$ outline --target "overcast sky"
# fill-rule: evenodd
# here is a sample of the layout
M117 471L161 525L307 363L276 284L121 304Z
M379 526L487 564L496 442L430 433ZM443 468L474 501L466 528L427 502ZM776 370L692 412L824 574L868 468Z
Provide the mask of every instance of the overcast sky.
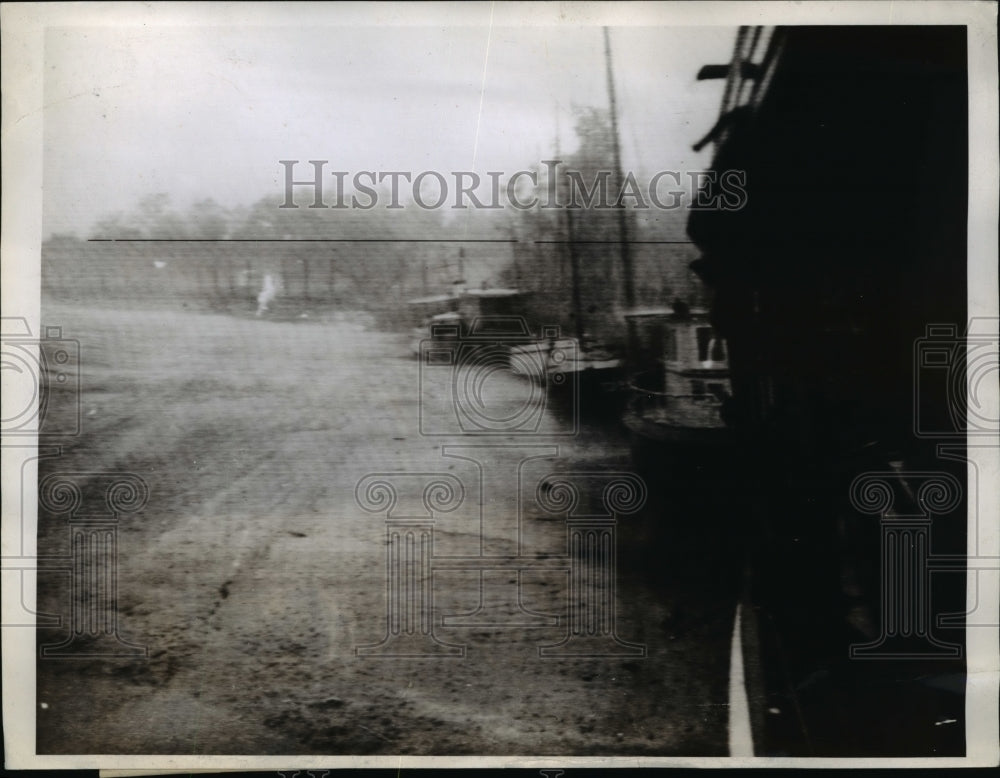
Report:
M44 231L86 234L97 218L112 212L130 210L142 195L166 191L178 209L209 196L224 205L246 204L283 191L282 159L328 159L330 170L463 170L516 172L552 154L558 117L563 153L574 150L572 105L608 106L602 30L598 26L492 27L485 25L456 27L232 26L49 28L45 41ZM711 128L720 106L721 81L695 82L695 75L702 64L729 61L736 30L731 28L614 27L611 38L625 168L648 175L659 170L701 169L709 164L709 149L695 155L690 146Z

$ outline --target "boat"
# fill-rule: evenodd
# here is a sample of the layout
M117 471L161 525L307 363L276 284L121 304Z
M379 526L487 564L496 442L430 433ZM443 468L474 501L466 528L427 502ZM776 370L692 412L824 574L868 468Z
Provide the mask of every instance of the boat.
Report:
M419 326L412 328L411 351L417 356L420 352L420 343L431 340L454 341L465 339L480 346L494 343L508 350L521 348L523 344L532 345L533 336L521 311L525 292L512 288L485 288L463 289L457 294L423 298L410 302L421 305L435 305L439 308L446 305L448 309L424 317Z
M627 378L625 405L622 421L632 435L635 458L640 460L652 452L683 457L700 456L717 453L727 444L729 436L723 416L724 405L732 393L726 342L713 328L707 310L676 304L671 308L638 309L625 313L631 334L635 368Z
M541 303L549 307L537 313L551 314L561 325L543 328L534 341L512 349L512 370L545 385L548 398L558 407L568 408L575 416L589 418L620 417L625 376L625 335L618 311L635 307L635 290L627 215L624 208L615 209L614 223L601 224L606 231L596 235L594 224L581 223L581 215L572 208L562 208L559 220L551 228L558 238L535 242L556 244L567 253L559 257L570 272L556 281L552 276L534 279ZM616 97L612 65L609 31L605 28L603 32L608 100L609 136L616 181L623 181ZM598 281L584 270L591 267L584 255L609 236L613 236L602 256L589 256L591 262L605 266L604 281ZM621 292L610 279L615 275L613 265L620 262ZM557 111L555 157L561 158ZM583 211L583 218L593 221L594 212ZM566 178L560 178L556 186L567 186ZM545 365L543 375L535 367L540 363Z
M523 303L526 293L516 288L503 288L484 287L466 289L459 296L457 308L463 319L468 324L478 318L489 317L498 320L503 317L522 318Z
M585 333L581 338L551 336L537 338L529 343L510 347L511 370L516 374L534 381L544 387L550 400L564 410L573 409L589 417L612 413L619 408L617 401L622 389L623 363L622 358Z
M420 356L422 344L429 341L436 341L457 340L461 338L463 331L461 315L454 310L430 316L423 321L420 326L412 329L410 349L414 356Z
M411 326L416 326L422 323L431 316L456 310L460 298L460 294L439 294L406 300L405 304Z
M575 235L573 213L570 209L565 209L565 223L570 264L571 307L574 330L572 335L563 334L558 326L545 326L535 341L511 348L511 367L515 373L532 379L544 386L550 399L559 406L581 411L590 417L619 408L615 401L621 390L624 362L620 354L592 335L586 328L586 316L581 300L581 287L579 259L574 240Z

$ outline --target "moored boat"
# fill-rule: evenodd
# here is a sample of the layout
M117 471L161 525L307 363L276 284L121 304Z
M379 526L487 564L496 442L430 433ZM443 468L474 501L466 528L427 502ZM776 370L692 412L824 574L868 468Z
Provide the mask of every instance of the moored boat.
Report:
M674 459L705 459L707 455L721 454L727 446L729 437L723 415L724 406L731 393L728 359L725 342L713 329L706 310L677 307L634 311L627 314L634 337L633 351L636 355L636 369L627 379L623 422L632 435L636 458L642 459L656 454Z

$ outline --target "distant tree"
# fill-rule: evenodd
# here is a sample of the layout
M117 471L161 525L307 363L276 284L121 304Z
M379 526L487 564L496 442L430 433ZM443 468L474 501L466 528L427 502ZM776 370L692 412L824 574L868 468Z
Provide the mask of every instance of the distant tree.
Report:
M42 243L45 248L52 251L75 251L80 249L85 244L75 234L59 233L54 233Z
M575 132L579 140L579 146L570 159L573 166L577 169L588 167L610 171L613 163L613 139L609 113L606 109L584 106L586 107L574 107L573 111L576 116Z
M98 220L91 229L90 237L97 239L131 239L144 237L144 233L134 216L127 216L120 211Z
M229 236L231 225L230 213L225 208L209 198L195 203L189 209L187 217L188 230L190 237L204 239L223 239Z
M281 238L289 227L287 214L296 212L278 210L283 200L278 196L270 196L259 199L247 208L240 210L240 217L233 227L232 233L242 238L251 238L268 239Z
M139 203L137 218L145 237L156 239L174 239L188 237L188 232L184 221L181 216L171 209L169 195L162 192L144 197Z

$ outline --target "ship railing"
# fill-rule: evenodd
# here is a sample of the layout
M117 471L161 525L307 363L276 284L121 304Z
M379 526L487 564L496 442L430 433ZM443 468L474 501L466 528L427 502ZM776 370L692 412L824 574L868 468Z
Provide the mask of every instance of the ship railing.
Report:
M722 422L720 414L722 403L718 397L710 392L696 394L692 393L680 393L669 391L665 386L662 372L650 370L635 374L627 381L626 388L627 393L626 404L628 409L636 414L653 420L657 419L687 426L708 427L720 426Z

